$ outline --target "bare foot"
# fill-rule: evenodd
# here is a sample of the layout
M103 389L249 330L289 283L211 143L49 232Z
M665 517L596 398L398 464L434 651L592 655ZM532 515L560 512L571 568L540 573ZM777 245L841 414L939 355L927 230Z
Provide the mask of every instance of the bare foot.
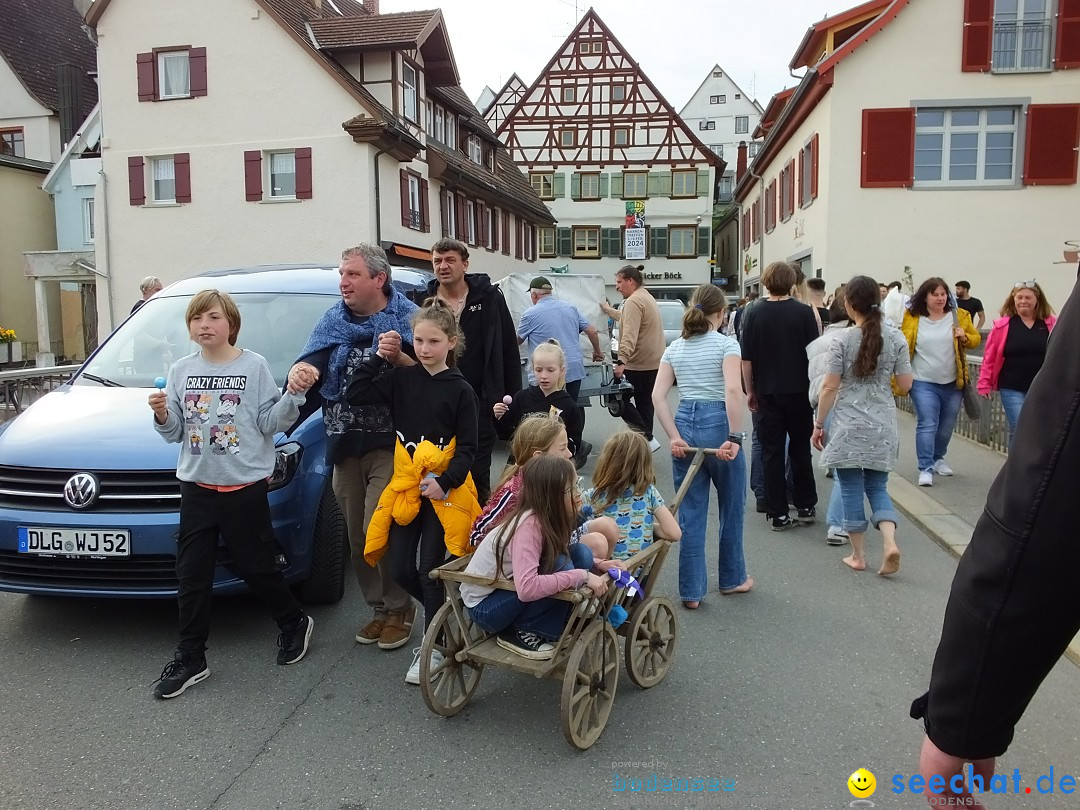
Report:
M745 593L751 590L754 584L753 578L748 576L746 580L740 585L734 588L719 591L723 595L730 595L734 594Z
M866 562L862 559L856 559L854 555L851 555L842 559L843 563L855 571L863 571L866 567Z
M683 607L690 610L695 610L699 608L700 602L696 600L683 600L682 603Z
M894 547L891 551L887 553L884 561L878 572L878 576L888 576L897 572L900 566L900 550Z

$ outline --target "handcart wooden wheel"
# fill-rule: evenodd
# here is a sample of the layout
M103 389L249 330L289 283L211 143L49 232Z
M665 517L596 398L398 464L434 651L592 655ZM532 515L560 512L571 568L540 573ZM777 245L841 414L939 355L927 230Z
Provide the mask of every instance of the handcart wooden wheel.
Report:
M423 700L430 710L444 717L454 716L466 706L477 687L483 671L483 664L471 660L463 655L469 643L475 641L478 634L471 624L464 623L459 612L461 603L446 602L439 610L424 637L420 652L420 683ZM431 666L432 651L438 651L444 657L435 666Z
M661 682L667 675L673 662L677 644L677 618L671 601L665 597L649 597L633 611L626 630L625 658L628 675L634 684L643 688L650 688Z
M612 709L618 682L619 664L616 633L607 621L599 620L587 625L572 648L564 673L561 706L561 714L563 733L567 740L578 749L584 750L593 745L603 732Z

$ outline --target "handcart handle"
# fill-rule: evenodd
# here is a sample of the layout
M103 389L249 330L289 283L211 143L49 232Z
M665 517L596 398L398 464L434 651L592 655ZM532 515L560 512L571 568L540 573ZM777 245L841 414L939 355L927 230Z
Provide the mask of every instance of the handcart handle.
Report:
M715 448L705 448L689 446L683 450L694 453L693 461L681 485L674 498L668 505L669 509L673 515L677 514L678 509L694 478L700 469L704 461L706 454L714 455L717 452Z

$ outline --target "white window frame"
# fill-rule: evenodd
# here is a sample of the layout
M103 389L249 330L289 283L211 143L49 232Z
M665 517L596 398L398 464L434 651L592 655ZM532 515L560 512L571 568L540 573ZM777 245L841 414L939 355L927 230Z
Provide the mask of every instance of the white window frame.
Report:
M579 175L580 179L579 199L586 200L596 200L600 199L600 176L599 172L584 172ZM587 181L590 187L588 193L586 193L586 185Z
M628 199L646 199L648 191L648 172L624 172L623 179L624 189L623 198ZM628 186L631 178L634 182L635 187L634 191L637 191L638 180L640 179L642 186L639 193L632 193Z
M434 128L433 137L440 143L446 143L446 132L445 128L446 114L444 108L436 105L434 109Z
M603 51L603 41L598 39L592 42L591 50L592 54L601 54Z
M724 144L714 144L709 147L718 157L723 158L724 152Z
M446 130L446 139L445 144L455 150L459 147L457 145L456 128L456 114L447 109L445 122Z
M473 200L467 198L465 209L466 220L465 224L466 236L466 242L470 245L477 245L477 239L476 206Z
M673 225L668 227L668 256L681 258L690 257L695 257L697 254L697 230L696 226L686 225ZM676 250L676 234L682 234L681 238L684 242L688 233L690 242L688 253L684 245L680 245L684 250Z
M483 158L482 145L479 137L475 135L469 135L466 141L467 152L470 160L478 165L483 165Z
M761 144L760 142L751 142L748 146L748 156L751 160L757 155L760 150Z
M456 195L451 191L446 191L444 195L444 204L447 212L446 219L448 236L452 238L458 238L456 215L457 210L456 203Z
M1003 0L995 0L991 56L991 71L997 73L1044 72L1053 69L1053 52L1057 0L1014 0L1017 7L1015 15L1007 14L999 8ZM1034 6L1042 6L1036 10Z
M808 207L812 202L813 152L811 143L806 143L802 148L801 152L802 156L802 175L799 179L799 188L801 191L799 202L799 207L804 208Z
M694 169L687 170L683 169L677 169L672 171L672 186L671 197L688 198L699 196L697 186L697 171ZM679 179L683 180L681 194L677 187ZM687 190L688 180L690 188Z
M745 134L749 132L749 116L742 115L744 116L735 116L734 121L734 132L737 134Z
M402 58L402 111L405 118L415 124L420 124L420 113L419 71ZM408 77L411 72L411 81Z
M407 173L409 202L411 218L410 227L416 230L423 230L423 203L421 199L421 178L409 172Z
M629 146L631 129L628 127L616 127L613 132L613 146Z
M191 85L190 68L190 55L187 49L157 52L156 57L157 99L162 100L167 100L191 97L190 89ZM182 92L178 91L169 93L165 93L166 78L168 74L167 62L181 57L187 69L187 86Z
M559 139L560 147L567 148L571 148L577 145L576 131L574 129L566 128L560 129Z
M915 178L912 185L917 188L966 187L1015 187L1019 179L1019 161L1022 151L1021 138L1022 108L1017 105L951 106L947 107L925 106L916 108L915 153ZM985 178L987 153L989 149L1003 149L987 145L987 134L1008 134L1012 135L1011 144L1010 178ZM974 178L951 179L949 175L953 150L963 148L954 145L954 136L976 134L976 170ZM937 179L920 178L920 153L939 151L928 147L927 138L938 137L941 155ZM978 112L978 124L969 126L953 123L953 113L965 113ZM990 111L1008 111L1012 113L1012 124L988 123ZM920 114L943 112L943 125L931 125L924 121L920 126L919 119Z
M626 85L621 83L617 84L613 84L611 88L611 100L615 102L622 102L626 100ZM620 95L616 98L616 91L619 91Z
M150 157L148 161L150 170L148 179L149 189L148 200L151 204L162 205L176 204L176 181L174 157L171 155ZM171 179L172 185L172 196L159 196L158 180L165 181ZM157 178L159 166L162 171L162 178ZM164 176L168 166L168 174L171 174L171 178Z
M703 119L699 121L699 131L716 130L716 124L715 120L707 120Z
M83 202L84 244L95 244L95 200L92 198L85 198Z
M571 252L573 258L600 258L600 236L601 230L599 226L574 226L572 232L572 248ZM595 234L595 246L591 245L592 240L589 238L591 234Z
M529 175L529 181L539 197L543 200L547 200L554 199L554 172L531 172ZM545 185L549 190L545 193Z
M424 130L430 137L433 133L433 110L432 103L429 99L425 99L424 103L425 115Z
M274 150L266 153L266 188L269 189L268 198L278 200L296 199L296 183L295 150ZM275 178L279 176L274 167L275 156L291 156L293 169L292 173L293 181L292 193L286 193L278 189L275 185ZM281 177L287 176L288 172L280 172Z
M562 103L566 104L575 103L577 102L576 86L570 85L562 86L561 95Z

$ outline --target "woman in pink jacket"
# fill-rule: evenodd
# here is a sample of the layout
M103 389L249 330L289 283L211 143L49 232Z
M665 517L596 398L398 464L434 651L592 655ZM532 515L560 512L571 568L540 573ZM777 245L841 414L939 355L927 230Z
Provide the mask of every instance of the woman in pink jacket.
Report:
M1020 412L1029 387L1042 365L1045 358L1048 338L1056 320L1052 310L1040 286L1034 280L1017 282L1001 309L1002 317L995 321L987 340L977 388L979 394L988 397L993 390L999 391L1008 424L1010 439L1015 432Z

